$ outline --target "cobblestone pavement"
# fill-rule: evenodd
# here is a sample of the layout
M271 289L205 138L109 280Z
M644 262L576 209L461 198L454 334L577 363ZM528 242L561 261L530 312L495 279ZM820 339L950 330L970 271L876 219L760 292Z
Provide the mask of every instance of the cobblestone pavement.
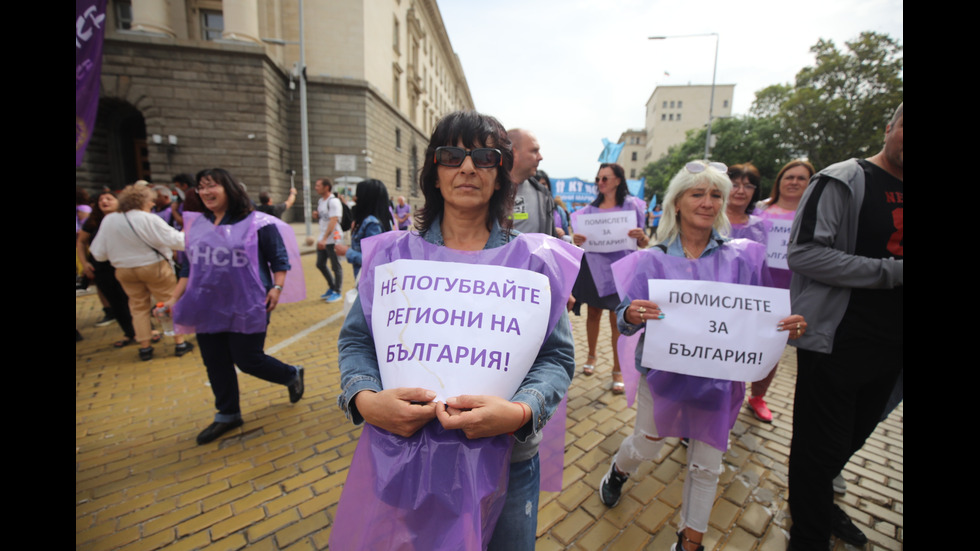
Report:
M138 362L136 345L114 350L111 343L122 335L117 326L93 327L102 310L93 294L76 298L76 326L85 338L76 344L76 549L326 549L337 504L360 429L352 427L335 404L339 389L336 343L342 318L342 302L327 305L315 298L277 308L267 338L267 351L286 362L306 367L306 397L291 406L286 389L245 375L240 380L244 426L212 444L198 447L194 436L213 420L213 399L198 351L176 359L172 343L158 343L153 361ZM624 498L614 510L603 507L595 491L612 455L631 428L636 410L608 391L610 363L601 359L595 376L576 375L570 390L563 492L541 494L537 549L667 549L674 540L685 464L685 449L670 440L659 463L649 463L626 485ZM705 544L706 549L783 551L790 522L786 502L787 467L796 366L792 349L788 349L768 397L776 418L772 424L759 423L745 407L733 432ZM904 540L903 457L903 405L899 406L844 469L849 492L837 500L871 539L868 549L902 549ZM318 297L325 289L312 255L303 255L309 297ZM573 320L579 370L586 357L585 317ZM611 358L607 326L600 335L599 358ZM346 286L354 280L347 265ZM837 550L851 547L836 541Z

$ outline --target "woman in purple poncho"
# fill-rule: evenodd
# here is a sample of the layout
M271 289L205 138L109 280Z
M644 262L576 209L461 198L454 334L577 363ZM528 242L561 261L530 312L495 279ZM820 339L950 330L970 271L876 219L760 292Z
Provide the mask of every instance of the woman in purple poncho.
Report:
M593 374L597 363L597 341L604 310L608 310L612 345L612 384L611 389L614 394L623 394L625 388L621 373L617 347L619 337L614 310L620 299L616 292L610 269L611 263L626 256L631 251L624 250L604 253L586 253L572 293L576 300L573 310L577 316L582 304L588 304L587 325L588 356L582 372L587 375ZM650 241L643 231L646 206L642 200L629 195L624 169L618 163L602 163L596 178L597 198L589 205L573 214L573 226L576 215L609 212L615 210L634 212L636 216L636 227L628 231L628 238L635 240L640 248L646 247ZM577 232L573 236L573 242L580 247L586 240L587 236Z
M687 475L685 479L678 540L672 547L673 551L696 551L701 550L721 471L722 456L744 395L744 383L663 372L640 364L643 338L655 337L653 321L637 347L636 368L646 376L646 385L641 382L637 395L637 413L634 432L623 441L600 485L600 500L610 508L618 504L624 483L643 461L655 459L659 454L665 437L690 437ZM664 200L664 215L658 233L659 243L647 250L634 253L622 262L632 264L628 278L617 277L624 299L617 309L620 331L627 336L645 328L647 321L664 319L665 313L649 299L648 279L691 279L765 286L769 279L763 246L743 239L729 240L725 206L732 186L724 164L695 161L687 164L671 181ZM798 338L805 330L806 324L802 316L794 315L781 320L779 330L790 330L790 338Z
M579 253L567 243L539 234L520 235L508 228L513 199L513 184L508 176L514 159L511 144L502 125L493 117L463 110L446 116L433 130L419 181L426 202L416 215L416 232L387 232L365 240L359 295L344 324L338 342L342 392L337 403L355 423L366 423L347 479L331 535L330 547L340 549L475 549L532 550L535 544L540 472L538 449L542 430L566 392L574 369L574 349L565 306L577 265L538 263L566 251ZM446 263L500 266L531 271L548 276L551 286L549 327L536 354L525 359L526 374L512 397L479 394L450 397L437 404L435 389L382 384L382 361L386 367L395 362L377 351L396 344L375 333L373 306L376 269L398 260L426 260ZM437 369L433 358L421 359L417 361L426 369ZM444 369L468 370L466 362L458 360Z
M260 379L286 386L291 404L298 402L304 394L304 373L302 367L289 365L264 353L264 346L270 313L286 298L283 294L291 264L287 247L278 227L278 219L253 210L252 204L243 187L224 168L202 170L197 175L197 190L205 209L203 216L186 215L184 219L187 236L187 254L173 298L166 304L174 307L174 321L189 331L196 332L201 354L215 400L216 413L212 422L196 438L198 445L206 444L243 425L236 368Z
M777 175L775 184L769 199L765 204L760 204L753 213L753 218L759 217L764 224L771 224L771 220L793 220L800 201L815 170L810 162L803 160L794 160L784 165ZM767 377L751 384L751 394L747 402L755 417L764 422L772 422L772 414L764 398L778 368L778 363L771 371ZM788 269L770 268L774 286L788 290L792 274ZM747 238L754 239L751 235L743 235Z

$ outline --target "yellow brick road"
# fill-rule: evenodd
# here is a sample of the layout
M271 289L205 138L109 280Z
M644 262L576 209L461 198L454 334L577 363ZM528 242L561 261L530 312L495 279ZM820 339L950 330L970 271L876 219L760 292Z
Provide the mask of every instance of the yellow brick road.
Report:
M326 304L316 298L326 290L311 255L303 255L309 300L279 307L273 315L265 347L283 361L306 367L306 395L298 404L289 404L286 388L245 376L239 377L244 426L212 444L198 447L194 436L213 420L213 398L198 351L176 359L172 343L158 343L154 360L140 363L135 346L113 350L111 343L122 336L117 326L95 328L102 311L95 295L76 297L76 326L86 339L76 344L76 549L327 549L331 525L360 430L351 425L336 406L339 384L336 344L342 317L342 303ZM600 336L598 372L590 378L577 373L570 390L563 492L541 494L537 549L669 550L676 529L686 450L671 440L658 463L650 463L626 485L624 498L614 510L601 505L595 490L622 438L631 432L635 410L608 391L611 353L606 325ZM791 522L786 501L795 355L790 347L769 393L774 423L758 423L744 407L733 433L705 543L706 549L783 551ZM903 549L904 534L903 461L903 408L901 404L845 469L849 492L837 500L869 537L871 549ZM579 372L586 356L585 317L573 319ZM347 289L353 280L349 266L345 266Z

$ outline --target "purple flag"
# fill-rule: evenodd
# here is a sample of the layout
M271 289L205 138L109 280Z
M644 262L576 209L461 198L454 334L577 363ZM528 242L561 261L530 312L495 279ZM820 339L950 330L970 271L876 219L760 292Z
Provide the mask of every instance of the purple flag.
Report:
M106 0L76 0L76 167L80 166L95 124L99 98L103 43L106 18L105 10Z

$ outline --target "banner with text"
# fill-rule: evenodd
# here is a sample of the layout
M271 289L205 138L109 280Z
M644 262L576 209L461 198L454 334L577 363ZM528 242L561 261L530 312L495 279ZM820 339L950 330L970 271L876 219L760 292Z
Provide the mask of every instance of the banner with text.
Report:
M767 263L770 268L774 268L788 270L787 257L787 252L793 220L788 220L770 219L771 225L769 232L767 246Z
M685 280L649 280L650 300L660 306L665 315L664 320L648 320L641 365L654 369L703 377L736 381L756 381L766 377L781 356L788 338L788 331L777 331L778 322L791 314L789 292L783 289L728 283Z
M628 232L636 227L636 220L637 216L633 210L627 211L622 211L586 214L576 213L573 218L575 232L586 236L586 242L581 246L585 251L603 253L637 249L637 240L629 237Z
M401 259L376 267L372 315L372 327L384 388L419 387L435 391L438 401L463 394L493 395L510 399L520 386L542 346L548 326L551 301L550 283L547 277L536 272L508 267L406 259Z

